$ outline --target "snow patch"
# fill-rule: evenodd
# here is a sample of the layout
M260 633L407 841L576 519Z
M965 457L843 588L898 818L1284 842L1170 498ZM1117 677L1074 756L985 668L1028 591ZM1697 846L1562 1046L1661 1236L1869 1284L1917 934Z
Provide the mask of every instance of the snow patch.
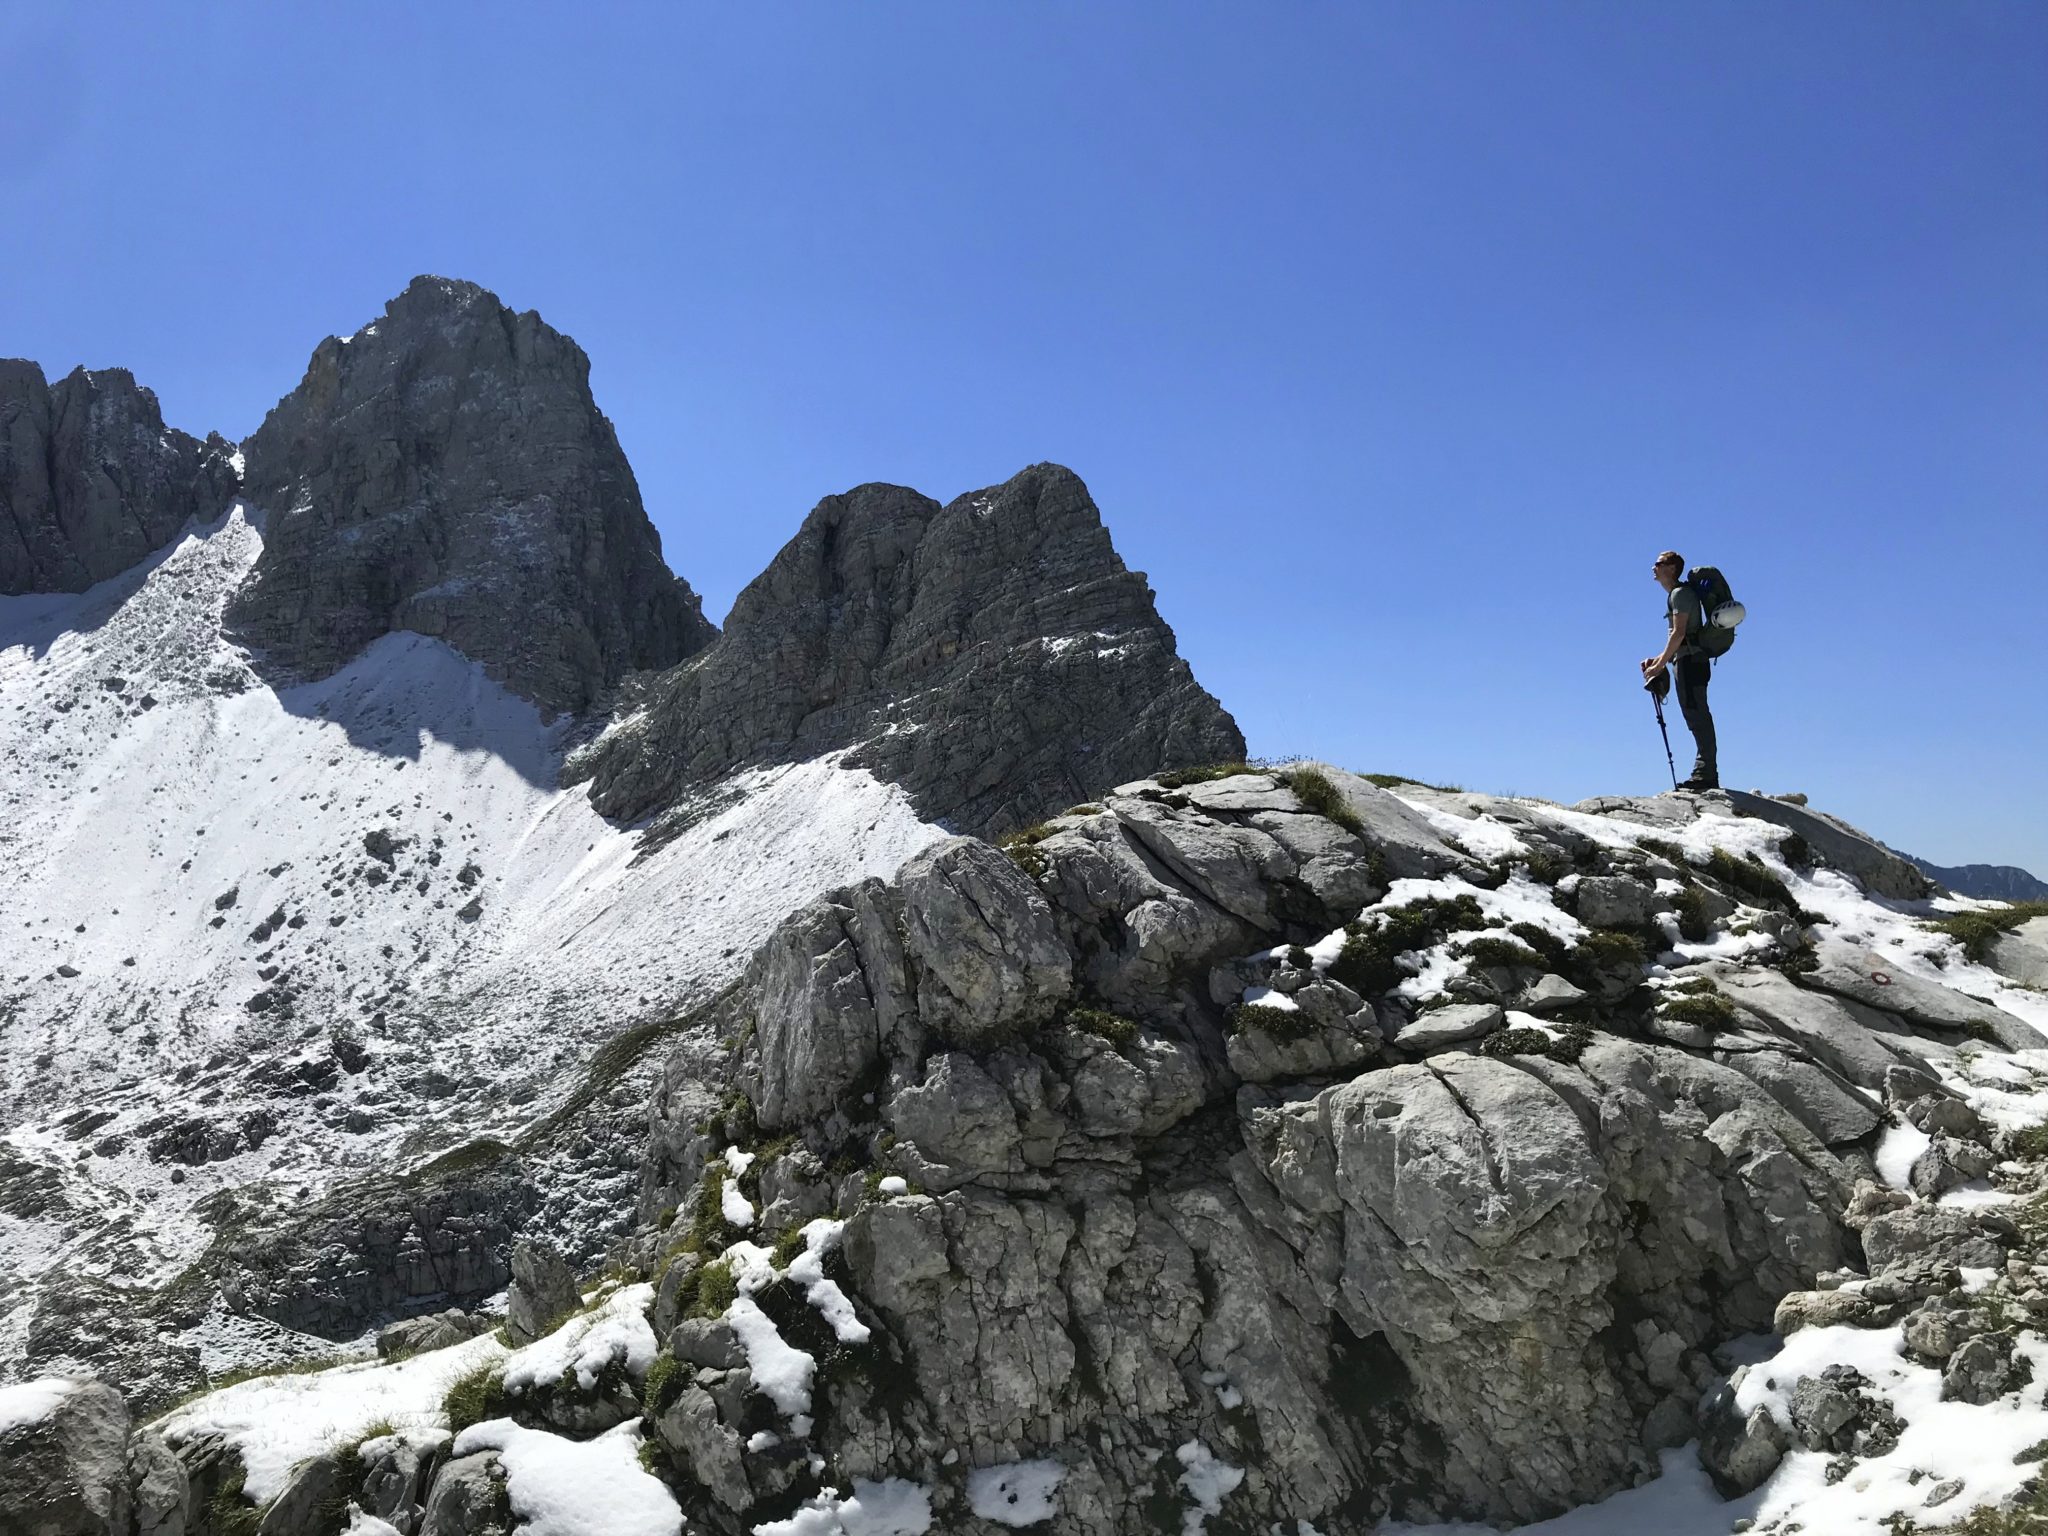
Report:
M682 1512L668 1489L639 1464L640 1421L632 1419L591 1440L577 1441L519 1425L508 1419L495 1419L472 1426L457 1437L451 1453L458 1457L486 1450L498 1451L505 1469L507 1491L521 1536L679 1536L684 1526Z
M1019 1528L1052 1518L1058 1512L1057 1492L1066 1470L1060 1463L1049 1460L1030 1460L972 1469L968 1478L969 1505L976 1516L1008 1527Z

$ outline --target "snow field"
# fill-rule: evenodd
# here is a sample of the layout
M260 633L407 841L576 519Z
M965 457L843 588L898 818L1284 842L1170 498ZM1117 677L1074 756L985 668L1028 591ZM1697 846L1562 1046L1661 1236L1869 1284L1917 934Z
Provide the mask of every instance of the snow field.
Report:
M440 641L405 633L385 636L328 679L272 688L219 632L223 608L261 551L260 517L239 506L133 571L82 594L0 599L0 867L0 1004L13 1018L0 1037L0 1151L61 1187L36 1215L0 1218L0 1350L16 1350L36 1276L59 1265L126 1283L155 1283L193 1260L211 1234L191 1208L212 1194L265 1178L299 1201L354 1173L443 1149L415 1140L459 1096L465 1136L511 1138L576 1090L588 1057L630 1025L674 1016L730 979L780 918L818 892L869 875L886 875L942 832L918 820L900 791L829 759L741 774L705 797L700 820L652 854L556 781L571 722L549 722Z
M630 1420L590 1440L576 1441L500 1419L473 1425L458 1436L452 1449L457 1457L485 1450L498 1451L506 1473L506 1485L519 1536L678 1536L685 1526L681 1511L667 1487L639 1464L640 1420Z

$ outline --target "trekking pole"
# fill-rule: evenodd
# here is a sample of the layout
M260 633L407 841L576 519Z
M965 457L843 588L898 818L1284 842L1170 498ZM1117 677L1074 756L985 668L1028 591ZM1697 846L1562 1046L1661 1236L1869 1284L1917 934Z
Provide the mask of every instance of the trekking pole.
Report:
M1674 791L1678 788L1675 766L1662 705L1663 700L1669 689L1668 672L1659 671L1645 686L1653 700L1653 706L1665 748Z

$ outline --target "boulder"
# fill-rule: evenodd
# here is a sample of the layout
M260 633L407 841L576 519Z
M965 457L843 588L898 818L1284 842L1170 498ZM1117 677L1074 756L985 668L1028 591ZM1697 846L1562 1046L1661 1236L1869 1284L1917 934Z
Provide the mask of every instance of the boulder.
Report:
M529 1343L549 1332L582 1303L573 1272L552 1246L521 1238L514 1244L512 1256L512 1278L504 1327L516 1345Z
M998 1044L1045 1021L1072 992L1071 961L1057 934L1046 899L1012 861L983 841L956 837L915 854L900 872L906 948L916 969L918 1013L928 1031L954 1044L979 1048Z
M1985 963L2009 979L2025 986L2048 990L2048 916L2033 918L1998 936L1988 946Z
M189 1490L181 1468L153 1431L137 1431L125 1401L116 1390L90 1378L46 1377L0 1389L0 1532L21 1536L181 1536L189 1509Z
M2048 1048L2048 1036L2000 1008L1900 970L1883 956L1851 944L1831 940L1820 945L1815 969L1800 975L1801 984L1897 1015L1914 1024L1979 1036L2010 1050Z
M1670 906L1650 885L1628 876L1588 876L1579 879L1575 893L1577 911L1581 921L1595 928L1639 928L1648 923L1655 912Z
M1872 895L1912 901L1932 894L1933 884L1908 860L1842 820L1787 801L1751 792L1728 791L1728 798L1741 814L1767 820L1801 836L1817 860L1851 875Z
M512 1518L503 1465L497 1453L487 1451L451 1459L438 1470L424 1506L417 1536L511 1536Z

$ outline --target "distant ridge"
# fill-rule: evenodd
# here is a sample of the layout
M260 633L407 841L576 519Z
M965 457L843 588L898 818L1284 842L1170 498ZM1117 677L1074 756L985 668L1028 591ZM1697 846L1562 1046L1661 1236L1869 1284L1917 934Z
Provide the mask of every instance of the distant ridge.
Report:
M1908 854L1911 864L1958 895L1981 899L2015 901L2048 899L2048 884L2023 868L2007 865L1971 864L1952 867L1943 867Z

